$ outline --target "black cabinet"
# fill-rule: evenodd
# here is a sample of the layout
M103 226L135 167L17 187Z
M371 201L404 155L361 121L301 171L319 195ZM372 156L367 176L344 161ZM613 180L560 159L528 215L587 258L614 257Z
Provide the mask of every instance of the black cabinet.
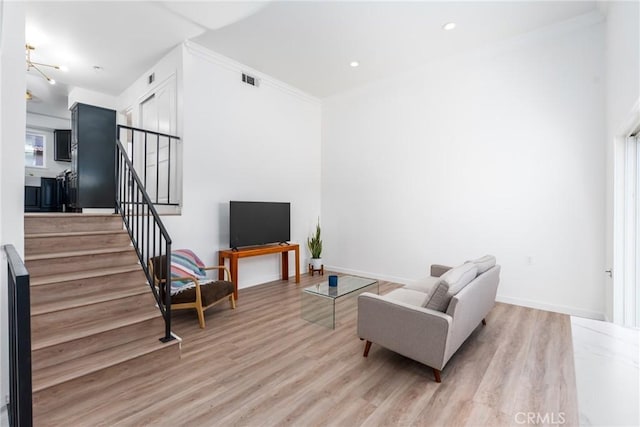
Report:
M116 133L116 111L85 104L77 103L72 106L71 154L72 161L68 192L70 208L76 210L84 208L113 208L115 204L115 155Z
M40 187L32 186L25 186L24 200L25 208L25 212L53 212L62 210L62 205L59 199L60 193L58 189L58 180L55 178L41 178L41 183Z
M40 197L40 211L58 211L57 194L57 180L54 178L41 178Z
M40 194L41 188L33 186L25 186L25 192L24 196L25 204L25 212L36 212L40 211L40 202L41 198Z
M71 130L54 130L54 161L60 161L71 162Z

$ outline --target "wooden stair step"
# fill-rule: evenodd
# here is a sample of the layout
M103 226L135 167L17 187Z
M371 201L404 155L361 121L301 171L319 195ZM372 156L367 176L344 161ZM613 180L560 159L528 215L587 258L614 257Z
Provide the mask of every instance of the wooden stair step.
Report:
M117 347L113 347L99 352L88 355L80 359L74 359L60 364L47 367L42 369L34 370L32 379L33 383L33 392L36 393L43 390L93 373L166 348L166 347L179 344L176 340L166 343L161 342L156 336L151 336L146 338L133 341Z
M25 255L25 264L29 272L32 277L40 277L46 275L77 272L83 270L90 270L102 268L130 265L140 263L133 247L129 247L99 249L64 252L48 254Z
M70 231L72 232L105 230L123 230L123 225L121 215L111 214L89 214L67 213L30 213L24 215L24 226L25 234L49 233Z
M45 307L56 306L61 303L63 308L68 308L84 304L93 304L101 301L114 299L123 295L131 295L135 293L151 292L145 274L139 265L116 268L93 270L71 274L45 276L35 279L31 283L30 293L32 315L53 310Z
M110 405L113 399L130 389L131 378L137 378L141 381L147 381L151 377L157 378L162 376L166 369L180 360L180 344L177 339L163 345L155 351L140 356L68 381L33 393L33 417L34 425L69 425L69 419L74 416L93 413L97 405ZM74 420L73 425L82 425L82 421ZM163 381L170 381L169 377Z
M37 315L32 315L31 319L32 341L32 350L37 350L49 346L86 337L95 334L118 328L158 316L160 310L156 307L152 292L141 295L129 296L105 302Z
M117 328L109 330L75 340L63 342L59 344L46 347L32 351L32 369L35 370L62 363L70 360L79 358L114 347L120 346L129 342L134 341L152 336L158 339L164 336L165 329L164 320L158 310L157 316Z
M102 292L81 297L76 297L64 299L58 298L54 301L50 301L42 303L32 302L31 307L31 315L33 316L61 311L114 300L127 297L144 294L151 293L149 286L145 283L141 283L140 286L127 289L116 289L108 288Z
M129 265L80 271L68 273L52 274L45 276L30 279L30 286L33 287L49 285L82 280L96 279L101 277L132 272L139 272L144 277L141 267L139 263Z
M64 232L25 234L25 254L29 255L97 249L102 248L110 248L121 247L130 245L130 239L126 230L94 231Z
M49 253L29 255L25 255L25 261L30 261L52 259L75 257L83 256L88 255L94 255L107 254L128 251L132 251L132 247L120 247L116 248L112 248L98 249L87 250L67 251L53 254Z

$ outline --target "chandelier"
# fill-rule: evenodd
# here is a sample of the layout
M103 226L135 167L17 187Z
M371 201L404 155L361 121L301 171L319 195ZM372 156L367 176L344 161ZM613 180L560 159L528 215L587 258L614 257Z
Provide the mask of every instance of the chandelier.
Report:
M58 65L54 65L35 62L31 61L31 52L36 48L29 44L25 44L26 52L26 57L27 71L34 69L46 80L53 85L57 82L53 78L49 77L41 68L46 67L64 71L64 67Z

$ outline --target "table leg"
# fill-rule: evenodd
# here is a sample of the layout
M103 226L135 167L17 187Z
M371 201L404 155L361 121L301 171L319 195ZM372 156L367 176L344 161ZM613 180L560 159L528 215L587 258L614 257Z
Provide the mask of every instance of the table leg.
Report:
M218 260L218 265L220 266L224 266L225 264L225 259L223 255L219 253ZM220 269L218 272L218 280L225 280L224 274L224 270Z
M294 250L295 256L295 267L296 283L300 283L300 265L299 246L296 246Z
M234 256L233 255L230 259L230 270L232 281L234 285L234 297L237 302L238 298L238 257Z
M282 280L288 280L289 276L289 271L288 267L289 263L288 255L288 251L285 251L281 253L281 261Z

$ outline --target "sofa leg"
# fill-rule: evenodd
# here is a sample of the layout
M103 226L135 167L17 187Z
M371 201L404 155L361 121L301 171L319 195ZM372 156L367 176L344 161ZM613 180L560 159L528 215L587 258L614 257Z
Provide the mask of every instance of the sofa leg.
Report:
M482 321L482 325L485 326L486 326L486 319L483 318Z
M441 381L440 370L438 370L432 367L435 378L435 380L437 383L441 383Z
M372 343L370 343L372 342L367 340L365 346L363 357L367 357Z

